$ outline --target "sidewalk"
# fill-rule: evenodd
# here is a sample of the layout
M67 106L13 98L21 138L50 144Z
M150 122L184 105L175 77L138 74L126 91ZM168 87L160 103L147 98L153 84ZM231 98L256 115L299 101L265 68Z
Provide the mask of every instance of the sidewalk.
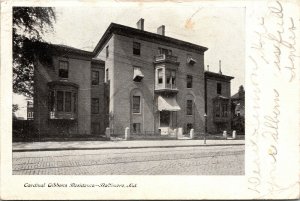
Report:
M86 150L109 149L121 149L144 148L156 148L179 147L185 147L208 146L224 146L243 145L245 144L244 140L206 140L206 144L204 144L204 140L164 140L160 141L156 140L141 140L135 141L115 140L110 141L77 141L55 142L14 142L12 145L13 152L38 151L49 151L72 150Z

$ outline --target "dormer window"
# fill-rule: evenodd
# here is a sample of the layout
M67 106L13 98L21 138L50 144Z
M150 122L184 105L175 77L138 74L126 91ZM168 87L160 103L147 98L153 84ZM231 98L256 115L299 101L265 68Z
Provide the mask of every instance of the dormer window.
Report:
M59 77L62 78L68 78L69 64L67 61L60 61L59 64Z

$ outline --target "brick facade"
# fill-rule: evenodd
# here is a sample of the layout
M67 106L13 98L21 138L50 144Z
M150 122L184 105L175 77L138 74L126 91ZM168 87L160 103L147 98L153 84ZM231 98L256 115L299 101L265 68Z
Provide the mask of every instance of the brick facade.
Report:
M47 66L37 62L35 73L35 91L34 95L35 109L35 124L40 134L86 134L103 135L107 126L114 135L123 136L126 127L130 128L131 132L150 133L163 133L165 128L170 133L179 128L183 128L183 133L188 133L190 129L194 127L196 135L205 131L205 112L207 112L207 124L209 133L219 132L224 129L230 130L230 123L225 122L216 124L213 118L214 110L213 100L218 95L230 98L230 80L228 76L208 76L204 71L204 53L207 48L164 36L164 31L157 34L112 23L98 43L93 52L88 52L67 47L52 56L52 65ZM60 61L68 61L68 79L61 79L59 69ZM165 113L161 108L159 98L171 103ZM216 88L217 83L222 83L222 93L217 95ZM92 84L92 80L99 75L99 84ZM138 80L134 78L137 69L140 74ZM51 96L56 101L52 109ZM134 107L139 107L139 112L135 111ZM164 77L158 78L160 72ZM52 48L61 49L61 47L56 46ZM191 79L191 85L186 83ZM134 97L140 97L134 101ZM162 84L163 88L159 88Z

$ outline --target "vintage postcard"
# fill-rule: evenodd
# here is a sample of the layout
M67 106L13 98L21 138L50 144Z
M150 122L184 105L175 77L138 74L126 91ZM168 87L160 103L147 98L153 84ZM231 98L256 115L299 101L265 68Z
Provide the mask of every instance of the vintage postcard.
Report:
M58 199L68 200L77 199L170 199L300 199L299 180L299 134L300 16L300 3L294 0L244 1L198 1L1 1L1 200Z

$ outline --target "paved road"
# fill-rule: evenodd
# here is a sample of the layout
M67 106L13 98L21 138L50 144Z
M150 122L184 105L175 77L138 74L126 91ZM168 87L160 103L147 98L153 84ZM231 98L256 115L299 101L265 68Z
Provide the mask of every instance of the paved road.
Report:
M18 175L244 175L244 145L236 145L231 146L189 147L167 148L151 148L129 149L84 150L62 151L46 151L24 152L13 152L13 174Z

